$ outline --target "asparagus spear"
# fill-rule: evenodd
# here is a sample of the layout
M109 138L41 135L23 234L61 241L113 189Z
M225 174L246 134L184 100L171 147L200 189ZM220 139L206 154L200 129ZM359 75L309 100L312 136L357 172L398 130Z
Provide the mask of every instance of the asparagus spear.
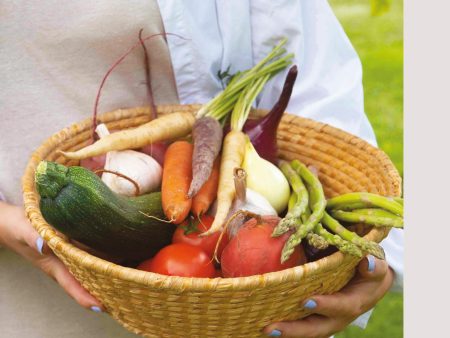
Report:
M346 209L346 205L352 204L352 208L360 202L363 208L372 207L379 207L391 212L397 215L403 216L403 206L397 202L392 198L382 196L371 193L363 192L357 193L349 193L345 194L329 199L327 203L327 209Z
M306 237L308 233L312 232L317 223L319 223L323 216L326 205L326 201L322 186L318 178L303 164L297 160L291 162L292 167L306 183L310 199L309 204L312 212L308 219L302 224L298 228L295 233L291 235L285 244L282 253L281 261L284 262L288 259L294 250L295 247L300 244L301 240Z
M404 203L402 202L404 202L403 198L399 197L394 197L393 199L398 203L402 205L403 207Z
M297 197L295 193L292 193L288 202L288 213L290 212L295 205L297 201Z
M401 228L403 227L403 219L385 210L381 209L357 209L350 212L339 210L334 210L330 211L331 216L338 220L344 221L352 223L363 223L376 226L381 226Z
M315 226L315 232L319 237L323 239L329 244L334 246L338 248L341 252L356 256L360 258L363 257L363 252L358 246L351 242L346 240L335 234L333 234L328 231L319 223Z
M369 253L380 259L385 259L384 251L381 246L374 242L366 240L366 239L359 236L355 233L348 230L344 227L336 220L330 216L326 211L322 219L322 223L330 230L334 233L338 235L342 238L354 244L360 248L360 249Z
M308 201L309 199L308 192L301 178L291 166L288 162L281 161L280 168L288 180L290 184L295 195L296 201L295 205L290 209L285 217L278 224L274 229L272 235L274 237L280 236L285 233L290 229L294 227L298 224L298 220L308 206Z
M306 240L307 239L309 244L317 249L321 250L325 249L329 246L329 242L314 230L314 232L310 233L306 236ZM319 223L318 223L315 229L321 224Z
M361 257L363 256L362 250L357 246L355 244L348 241L335 234L331 233L324 228L320 222L314 227L314 233L308 233L307 237L309 244L319 249L325 249L328 245L332 245L338 248L338 250L344 253L347 253L354 256ZM308 207L301 219L309 217L310 211Z

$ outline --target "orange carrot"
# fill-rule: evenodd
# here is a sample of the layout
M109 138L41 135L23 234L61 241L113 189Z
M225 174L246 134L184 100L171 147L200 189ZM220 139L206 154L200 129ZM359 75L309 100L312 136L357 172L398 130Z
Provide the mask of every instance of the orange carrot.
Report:
M193 197L191 210L194 215L198 217L207 212L207 211L213 202L216 198L217 194L218 185L220 169L220 159L221 158L217 157L214 162L211 174L207 180L197 194Z
M193 145L185 141L176 141L169 146L165 155L162 182L161 190L162 200L162 207L167 218L175 224L180 224L188 215L191 208L192 200L187 196L192 177L192 163Z

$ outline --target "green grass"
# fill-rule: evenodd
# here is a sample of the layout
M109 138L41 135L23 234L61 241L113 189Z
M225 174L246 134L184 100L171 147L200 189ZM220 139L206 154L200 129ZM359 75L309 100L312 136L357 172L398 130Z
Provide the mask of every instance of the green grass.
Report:
M403 1L393 1L389 12L381 16L374 17L370 15L370 0L329 0L332 7L359 55L363 65L363 78L366 112L377 136L379 147L385 151L403 177ZM366 329L362 330L355 327L350 327L335 337L339 338L378 338L382 337L395 338L403 337L403 295L391 293L378 303Z
M401 174L403 173L403 1L394 1L390 10L385 15L374 17L370 15L370 0L329 0L331 5L360 57L363 65L363 80L365 100L365 110L375 131L379 145L389 156Z

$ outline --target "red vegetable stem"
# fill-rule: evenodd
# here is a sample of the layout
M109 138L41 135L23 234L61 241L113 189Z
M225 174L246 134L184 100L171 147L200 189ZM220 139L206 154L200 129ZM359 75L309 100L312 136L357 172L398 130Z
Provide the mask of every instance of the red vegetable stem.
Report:
M146 82L150 108L151 112L151 119L153 119L157 118L157 111L156 106L154 100L151 79L150 58L147 49L143 40L142 39L142 34L143 30L142 28L139 32L139 40L141 43L144 53L144 64L146 72Z
M278 100L268 114L259 120L256 125L252 123L244 126L244 132L249 136L251 141L259 155L269 161L276 164L277 160L276 132L284 112L289 102L298 73L297 66L293 65L289 70L284 83L282 91Z
M96 141L96 135L95 130L97 126L97 118L98 106L101 93L103 87L107 79L113 70L137 47L141 46L142 42L150 39L157 36L163 36L172 35L185 40L187 39L177 34L171 33L158 33L146 37L142 39L127 50L125 54L120 57L108 70L104 76L99 87L96 98L94 106L92 129L92 139Z
M135 188L135 196L139 196L140 194L140 189L138 183L129 177L121 173L114 171L103 169L99 169L94 171L95 174L104 173L114 174L114 175L118 176L127 180L133 184Z

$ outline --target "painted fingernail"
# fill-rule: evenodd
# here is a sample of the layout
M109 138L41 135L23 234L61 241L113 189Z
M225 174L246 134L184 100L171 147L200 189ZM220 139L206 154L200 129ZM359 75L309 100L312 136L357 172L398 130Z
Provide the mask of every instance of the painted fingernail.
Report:
M368 264L368 270L369 272L373 272L375 269L375 257L371 255L369 255L367 256Z
M282 333L280 333L282 332L276 329L274 329L274 331L273 329L269 335L271 337L277 337L281 336Z
M309 300L304 304L304 308L308 309L312 309L316 308L317 304L314 300L311 299Z
M96 306L92 306L91 309L93 312L99 313L103 312L100 307Z
M39 236L36 241L36 246L38 251L41 255L43 254L42 250L43 250L44 241L42 237Z

